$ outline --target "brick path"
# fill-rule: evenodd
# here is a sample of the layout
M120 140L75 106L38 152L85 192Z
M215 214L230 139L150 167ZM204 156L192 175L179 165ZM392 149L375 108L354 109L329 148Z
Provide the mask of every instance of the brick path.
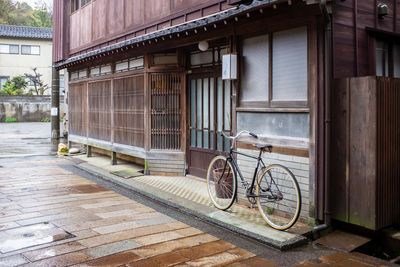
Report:
M55 164L64 160L63 159L39 161L17 162L0 168L0 266L24 265L29 266L64 266L68 265L93 266L117 266L126 264L130 266L158 266L175 265L194 266L236 264L233 266L273 266L274 264L258 257L249 252L173 219L150 208L99 186L88 180L67 171Z

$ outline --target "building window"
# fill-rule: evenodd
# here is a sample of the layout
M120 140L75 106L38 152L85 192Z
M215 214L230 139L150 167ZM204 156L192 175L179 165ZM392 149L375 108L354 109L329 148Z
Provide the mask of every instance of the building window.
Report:
M91 2L91 0L71 0L71 13L72 13L82 7Z
M389 40L377 39L376 42L376 76L391 77L400 78L400 45L393 42L393 41Z
M19 54L19 45L2 44L0 44L0 53L5 54Z
M7 76L0 76L0 89L2 89L5 84L9 79L9 77Z
M307 107L308 93L308 46L307 27L301 27L297 28L276 32L265 35L244 39L242 47L241 76L241 106L254 107L254 103L258 107Z
M34 45L21 45L21 54L26 55L40 55L40 46Z

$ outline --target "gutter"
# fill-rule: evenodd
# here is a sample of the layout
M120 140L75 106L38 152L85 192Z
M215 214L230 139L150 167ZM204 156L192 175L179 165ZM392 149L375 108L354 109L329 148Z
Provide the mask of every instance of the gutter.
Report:
M323 210L324 216L324 224L318 225L312 230L313 238L316 239L320 231L326 230L331 228L330 192L330 153L331 131L331 84L332 70L331 66L332 60L332 38L331 17L330 17L327 5L327 0L321 0L320 4L320 8L324 18L325 28L324 38L325 47L324 52L325 50L324 76L325 74L324 95L324 104L325 108L324 113L324 128L325 132L324 145L324 159L325 157L324 166L324 194L324 206Z

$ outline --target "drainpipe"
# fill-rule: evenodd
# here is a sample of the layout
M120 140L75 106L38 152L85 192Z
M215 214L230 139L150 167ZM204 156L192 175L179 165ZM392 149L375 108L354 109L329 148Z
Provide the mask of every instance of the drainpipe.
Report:
M321 10L323 14L326 25L325 30L325 74L324 103L325 101L324 124L325 135L324 142L324 154L325 158L324 167L325 171L324 176L324 224L319 225L315 227L312 232L315 239L318 232L330 228L331 224L330 197L329 190L330 192L330 150L331 128L331 83L332 71L331 67L332 61L331 25L331 21L328 10L326 4L326 0L321 0L320 5Z

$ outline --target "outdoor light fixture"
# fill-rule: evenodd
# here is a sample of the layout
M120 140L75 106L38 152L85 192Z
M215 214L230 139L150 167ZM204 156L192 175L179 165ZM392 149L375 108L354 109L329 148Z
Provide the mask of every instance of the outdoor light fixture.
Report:
M379 3L377 6L377 10L379 19L384 19L384 17L388 15L388 7L387 5L383 3Z
M198 47L200 51L207 51L209 47L209 45L207 41L201 41L198 43Z

